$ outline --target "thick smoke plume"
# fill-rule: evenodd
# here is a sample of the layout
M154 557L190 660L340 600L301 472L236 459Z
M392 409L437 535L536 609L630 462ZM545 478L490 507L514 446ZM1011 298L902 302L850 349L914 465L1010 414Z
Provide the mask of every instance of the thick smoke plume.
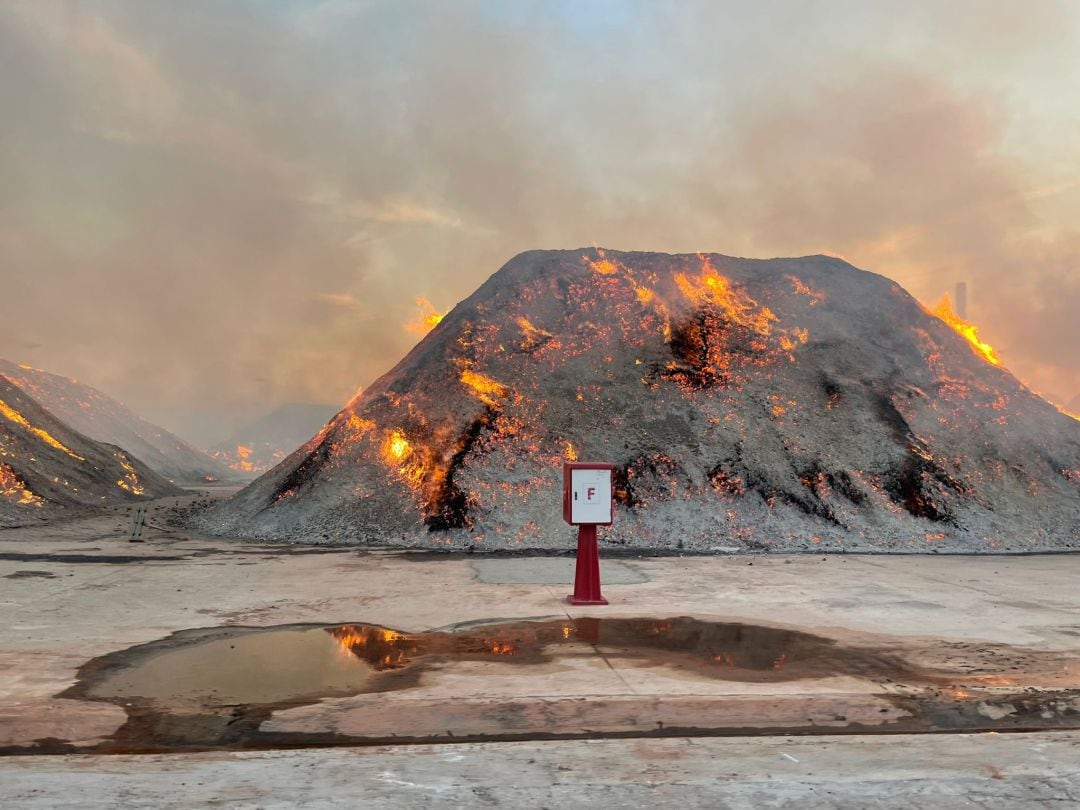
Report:
M963 279L970 289L970 315L1010 369L1037 390L1066 402L1080 392L1080 241L1074 227L1080 207L1074 92L1080 68L1077 6L1068 3L936 2L591 3L429 2L216 3L12 1L0 6L0 344L6 357L84 379L198 442L211 443L256 411L289 401L341 401L384 371L418 339L407 328L420 295L444 312L520 249L595 244L664 251L710 250L762 257L830 252L895 279L928 304Z

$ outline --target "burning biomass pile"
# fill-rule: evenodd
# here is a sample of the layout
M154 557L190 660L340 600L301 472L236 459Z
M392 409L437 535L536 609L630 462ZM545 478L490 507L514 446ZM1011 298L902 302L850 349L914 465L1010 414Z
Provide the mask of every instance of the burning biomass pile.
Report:
M141 499L181 493L176 488L120 448L96 442L71 429L34 401L18 386L0 374L0 527L24 525L40 519L59 517L67 511L114 505Z
M408 356L349 405L315 438L227 503L193 520L216 533L307 542L363 542L488 548L569 547L574 536L560 518L560 465L566 459L608 461L617 465L615 525L601 540L646 548L797 550L994 551L1080 547L1080 425L1021 385L956 316L931 314L895 283L828 256L769 260L588 250L527 252L515 258L444 318Z
M0 359L0 372L55 416L75 430L96 441L116 445L141 460L154 471L174 482L190 484L203 483L228 476L228 472L220 463L188 445L172 433L148 422L114 399L89 386L59 375Z

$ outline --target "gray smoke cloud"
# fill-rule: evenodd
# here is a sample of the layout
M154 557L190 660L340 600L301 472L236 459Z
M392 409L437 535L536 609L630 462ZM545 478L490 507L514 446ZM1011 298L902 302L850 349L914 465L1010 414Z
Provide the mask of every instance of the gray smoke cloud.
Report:
M521 249L602 245L618 248L771 256L829 252L895 279L929 305L963 279L970 287L970 316L1020 379L1064 402L1080 392L1080 181L1074 90L1080 78L1080 10L1064 2L720 2L218 2L5 0L0 12L0 355L77 377L121 398L149 417L205 443L281 402L342 402L395 363L418 338L406 329L420 295L448 309Z

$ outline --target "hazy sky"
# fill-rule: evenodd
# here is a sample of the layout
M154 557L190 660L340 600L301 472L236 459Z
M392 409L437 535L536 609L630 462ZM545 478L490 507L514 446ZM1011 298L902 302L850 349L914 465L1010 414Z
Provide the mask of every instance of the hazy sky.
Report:
M961 280L969 282L969 314L1009 368L1038 390L1067 401L1080 392L1080 3L1025 0L679 2L618 0L439 2L171 0L88 1L0 0L0 356L78 377L118 397L152 419L204 443L283 401L341 402L389 368L417 339L406 328L418 295L448 309L520 250L601 245L621 249L716 252L762 257L830 252L895 279L928 304Z

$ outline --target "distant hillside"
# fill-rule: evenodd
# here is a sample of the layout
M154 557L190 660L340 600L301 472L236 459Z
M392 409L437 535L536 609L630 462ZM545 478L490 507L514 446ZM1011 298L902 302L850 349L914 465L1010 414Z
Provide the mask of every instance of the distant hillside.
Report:
M157 473L178 484L197 484L229 476L229 471L218 462L192 447L170 432L147 421L116 400L96 389L72 379L0 359L0 372L63 422L93 440L117 445L141 460Z
M5 377L0 375L0 527L23 525L39 519L57 517L68 511L80 511L183 492L119 447L96 442L71 429Z
M326 424L340 410L337 406L309 403L289 403L279 407L258 420L236 431L230 438L210 449L213 457L225 465L234 473L245 475L255 475L263 473L279 463Z

